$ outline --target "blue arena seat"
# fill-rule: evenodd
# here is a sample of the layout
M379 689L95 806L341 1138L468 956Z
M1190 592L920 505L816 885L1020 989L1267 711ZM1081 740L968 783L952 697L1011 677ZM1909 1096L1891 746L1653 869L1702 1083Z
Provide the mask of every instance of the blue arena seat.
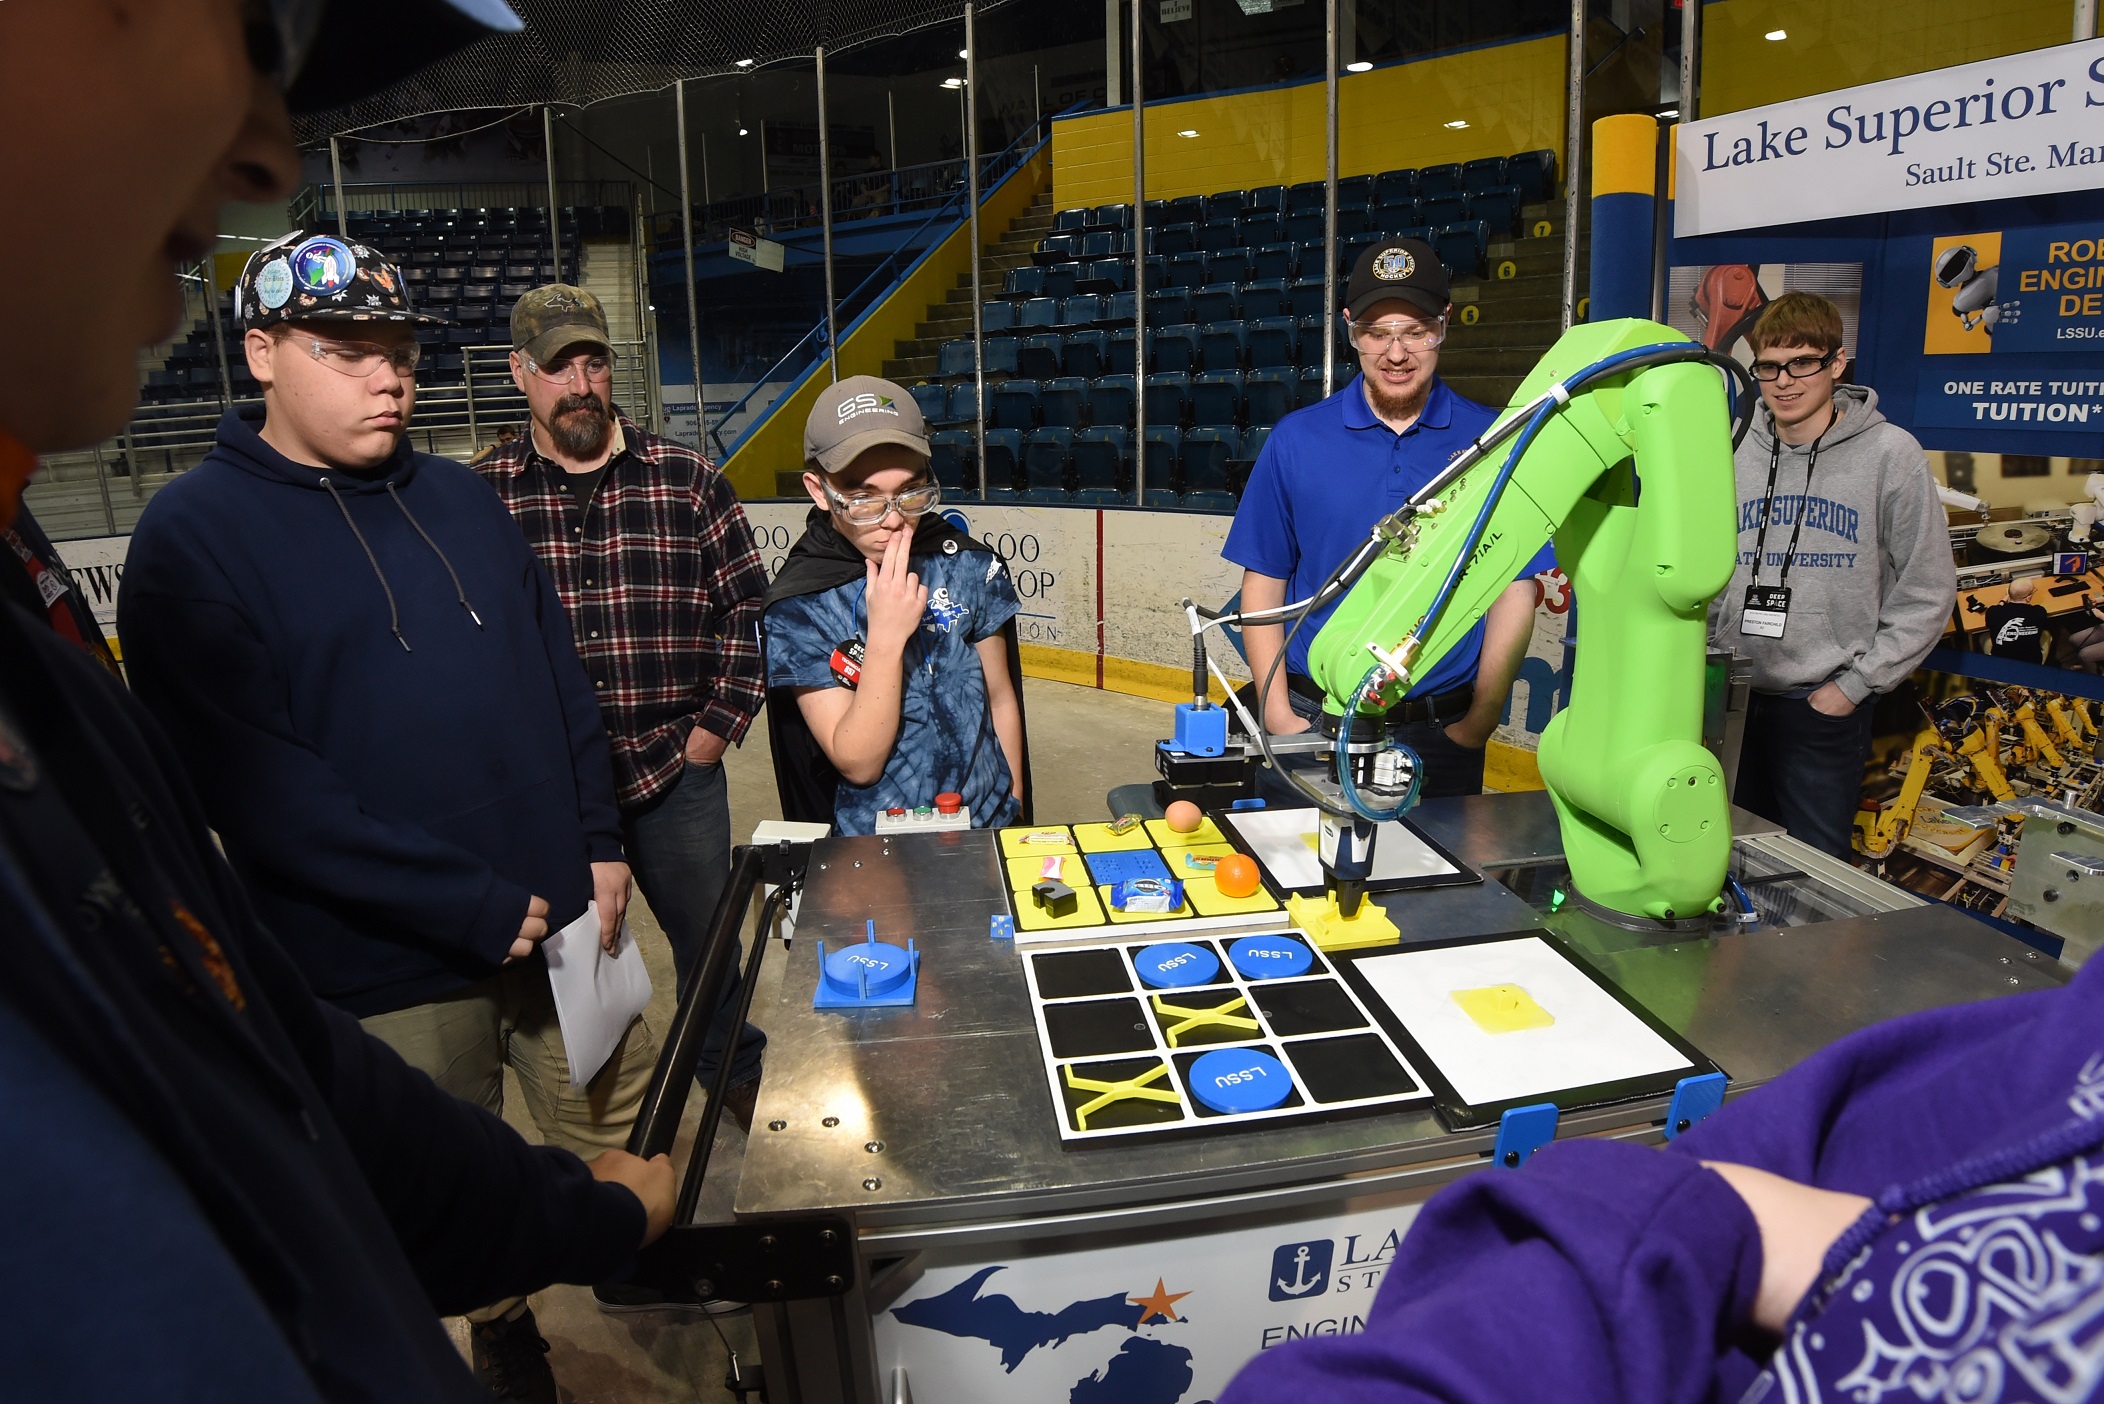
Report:
M1057 233L1067 233L1080 232L1089 225L1089 210L1085 208L1071 208L1058 211L1053 218L1053 230Z
M1023 431L1008 429L988 429L985 435L985 456L982 468L983 489L988 499L1013 498L1016 492L1016 481L1022 459Z
M1325 292L1323 277L1319 276L1299 278L1289 285L1288 293L1291 314L1297 316L1321 315L1324 311ZM1342 287L1339 292L1341 302Z
M1091 326L1101 319L1101 299L1095 295L1083 293L1069 297L1061 301L1057 325L1064 327L1076 327Z
M1239 293L1236 285L1230 282L1214 282L1192 293L1190 299L1190 320L1201 324L1239 317Z
M948 400L945 413L940 417L944 423L959 425L976 422L977 414L975 399L978 387L975 379L968 379L948 387Z
M1040 333L1022 338L1013 369L1015 374L1034 379L1047 379L1061 374L1063 369L1064 338L1056 333ZM991 341L989 341L989 360L991 360Z
M992 428L1027 430L1035 428L1039 422L1040 388L1037 380L1019 378L1008 380L989 389L990 409L988 421Z
M1284 242L1284 217L1276 210L1245 215L1240 223L1241 245L1253 249L1269 244Z
M1467 200L1465 195L1457 191L1428 196L1420 200L1418 209L1422 221L1434 228L1459 221L1464 217Z
M1134 318L1137 304L1135 293L1125 290L1106 295L1101 323L1113 326L1120 324L1130 324Z
M1178 288L1195 289L1204 285L1206 281L1206 258L1203 253L1191 252L1169 256L1164 288Z
M1130 374L1111 374L1099 377L1091 383L1089 391L1089 423L1096 428L1129 424L1133 421L1136 382Z
M1200 368L1209 371L1239 370L1242 365L1246 347L1246 328L1240 320L1224 320L1203 325L1200 340Z
M981 303L982 330L986 335L1008 332L1017 325L1017 303L997 300Z
M1288 241L1304 245L1322 242L1326 235L1326 222L1324 212L1319 206L1312 210L1296 210L1286 216L1284 228Z
M1555 153L1549 150L1536 150L1507 157L1506 168L1507 181L1520 190L1522 202L1539 202L1549 199L1553 195L1557 165Z
M1504 186L1508 183L1506 173L1506 158L1498 156L1473 159L1463 164L1461 174L1461 186L1465 193L1474 194Z
M1247 193L1241 190L1228 190L1208 195L1205 205L1205 217L1208 223L1222 219L1238 219L1247 207Z
M1244 388L1245 419L1255 433L1255 427L1273 425L1294 409L1298 391L1296 371L1286 368L1267 368L1251 370L1247 377Z
M1052 234L1039 241L1032 255L1033 262L1041 266L1055 263L1072 261L1078 257L1080 246L1079 235Z
M1147 297L1147 316L1150 324L1158 326L1189 322L1192 294L1191 289L1179 287L1150 291Z
M1172 489L1151 487L1146 490L1144 506L1150 509L1174 509L1181 508L1183 504L1182 496Z
M1314 314L1299 318L1299 354L1306 363L1319 367L1326 337L1336 336L1338 364L1350 368L1355 367L1355 354L1344 340L1339 319L1330 315ZM1345 379L1352 371L1347 369Z
M1189 420L1191 381L1187 374L1179 372L1158 372L1146 376L1144 391L1148 426L1181 427Z
M1373 227L1387 238L1407 237L1406 231L1421 224L1418 214L1418 202L1413 198L1403 200L1391 205L1378 206L1372 213Z
M1199 356L1199 328L1194 325L1163 325L1150 339L1150 365L1153 370L1186 373L1197 368Z
M945 378L973 374L973 342L968 338L944 342L938 351L938 374Z
M974 453L974 436L971 430L945 429L930 434L930 468L946 495L965 495L969 485L976 487L976 475L968 472Z
M1270 436L1272 425L1257 425L1245 430L1243 437L1242 454L1241 460L1253 466L1260 457L1263 449Z
M1135 329L1129 325L1113 328L1109 334L1109 368L1112 373L1130 376L1137 374L1137 360L1134 350ZM1154 343L1154 332L1149 330L1147 342L1150 351Z
M1199 248L1195 224L1177 224L1149 230L1151 252L1161 256L1172 256L1194 252Z
M1042 274L1041 295L1056 301L1072 295L1076 292L1080 273L1079 265L1071 261L1043 267Z
M1050 328L1060 324L1059 309L1059 300L1049 297L1039 297L1024 301L1018 307L1015 324L1019 328Z
M1447 195L1458 195L1463 193L1461 168L1459 164L1449 163L1422 168L1418 173L1418 192L1421 199Z
M1238 247L1242 238L1239 219L1230 217L1222 219L1213 219L1199 227L1199 248L1208 253L1220 252Z
M1418 173L1414 168L1385 171L1373 177L1371 203L1378 206L1414 201L1418 192Z
M1249 250L1240 246L1208 255L1206 284L1240 284L1250 281L1253 277L1252 267L1253 257Z
M1150 424L1145 432L1144 455L1146 482L1150 484L1149 495L1151 505L1153 492L1165 490L1176 492L1174 485L1180 477L1179 459L1181 454L1182 436L1180 429L1172 426Z
M1249 324L1248 350L1250 365L1259 368L1280 368L1296 366L1299 329L1298 320L1290 316L1274 316L1257 319Z
M1090 214L1089 227L1099 229L1125 230L1130 228L1130 205L1123 203L1111 203L1094 207Z
M1241 447L1239 431L1232 427L1206 427L1193 428L1183 436L1181 458L1183 473L1180 486L1183 493L1212 492L1227 493L1230 489L1229 460L1239 456Z
M1116 256L1118 237L1115 231L1099 230L1082 234L1078 261L1088 261Z
M1241 288L1239 299L1240 316L1246 320L1285 315L1290 311L1290 300L1286 283L1277 279L1251 281Z
M984 338L986 372L990 374L1017 374L1020 345L1016 336L997 336Z
M1042 385L1040 397L1040 421L1046 427L1078 429L1086 427L1090 381L1082 377L1070 375L1051 380Z
M910 393L925 420L930 423L938 423L944 420L949 387L931 382L924 382L910 387Z
M1369 218L1367 208L1361 205L1357 205L1350 207L1340 206L1337 216L1336 231L1339 238L1354 236L1374 227Z
M1472 193L1467 197L1466 218L1479 219L1488 225L1494 235L1518 236L1521 231L1522 216L1520 195L1516 187L1506 185Z
M1115 494L1126 477L1129 431L1121 425L1091 426L1075 434L1072 449L1075 486L1080 494L1106 491Z
M1454 223L1438 229L1432 242L1434 249L1451 274L1481 277L1485 274L1489 237L1488 226L1479 219Z
M1199 426L1238 426L1243 420L1244 383L1241 371L1206 371L1192 378L1190 396L1192 421Z
M1322 180L1297 182L1287 188L1284 211L1288 215L1310 210L1320 215L1325 205L1325 184Z
M1024 475L1028 492L1034 496L1063 498L1067 492L1067 470L1073 442L1073 430L1062 427L1042 427L1031 432L1025 437L1024 458Z
M1303 369L1300 374L1298 407L1305 407L1319 403L1324 397L1322 386L1322 368L1317 364ZM1356 372L1356 364L1340 356L1337 366L1337 384L1340 388L1348 383Z
M1338 244L1340 278L1347 278L1365 250L1386 242L1389 236L1379 231L1355 233L1340 239Z
M1285 199L1285 186L1277 184L1252 188L1248 193L1248 200L1245 209L1251 211L1261 211L1282 212Z
M1257 246L1252 252L1252 268L1255 280L1290 280L1294 275L1297 259L1297 246L1282 241Z
M1091 261L1083 266L1076 287L1085 292L1107 294L1126 289L1130 280L1130 268L1127 262L1117 257Z
M1108 369L1109 353L1109 336L1104 330L1091 328L1066 333L1061 365L1065 375L1087 379L1096 377Z
M1160 223L1165 228L1174 225L1188 225L1200 223L1204 217L1205 196L1189 195L1168 200L1160 214Z

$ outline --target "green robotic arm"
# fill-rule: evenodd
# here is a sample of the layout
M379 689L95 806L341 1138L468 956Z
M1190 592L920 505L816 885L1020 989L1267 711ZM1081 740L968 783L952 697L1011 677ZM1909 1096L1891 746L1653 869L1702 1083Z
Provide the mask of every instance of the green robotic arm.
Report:
M1482 444L1495 446L1468 456L1377 529L1374 542L1339 571L1364 570L1308 650L1310 671L1347 732L1354 717L1381 712L1464 636L1542 543L1552 537L1585 619L1569 706L1553 719L1541 742L1539 764L1559 818L1573 881L1581 897L1612 911L1669 921L1709 909L1725 880L1730 841L1726 788L1719 763L1701 743L1707 605L1733 575L1736 547L1732 414L1718 369L1724 360L1658 323L1624 320L1573 328L1540 361ZM1347 803L1365 820L1390 817L1363 804L1343 763L1338 774Z

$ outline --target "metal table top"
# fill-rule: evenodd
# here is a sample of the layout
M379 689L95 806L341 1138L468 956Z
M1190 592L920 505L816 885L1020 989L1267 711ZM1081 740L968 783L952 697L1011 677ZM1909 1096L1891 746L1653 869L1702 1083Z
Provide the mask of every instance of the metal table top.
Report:
M1470 1161L1490 1147L1489 1133L1450 1134L1424 1109L1168 1141L1062 1146L1045 1078L1017 946L988 938L988 918L1006 909L995 836L980 832L823 840L815 847L792 950L771 954L756 988L753 1019L769 1033L767 1068L734 1208L741 1217L822 1210L851 1213L866 1231L1052 1216L1099 1217L1127 1207L1308 1185L1407 1166ZM1724 1068L1738 1090L1769 1080L1821 1047L1860 1027L1915 1010L2061 983L2066 975L2029 948L1950 908L1928 907L1803 927L1591 953L1599 967ZM1553 815L1544 796L1533 794L1427 801L1413 817L1451 851L1480 867L1510 866L1557 856ZM918 999L912 1008L814 1011L819 943L859 940L872 917L880 940L913 941L924 956ZM1527 929L1541 924L1527 904L1492 882L1480 886L1399 894L1384 900L1409 941ZM1664 1114L1641 1104L1567 1115L1571 1131L1628 1132Z

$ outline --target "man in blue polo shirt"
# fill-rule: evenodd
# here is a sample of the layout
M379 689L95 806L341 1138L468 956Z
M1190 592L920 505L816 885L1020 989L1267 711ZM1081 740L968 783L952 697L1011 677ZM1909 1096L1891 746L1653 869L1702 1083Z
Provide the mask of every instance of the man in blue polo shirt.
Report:
M1363 251L1348 282L1344 313L1361 374L1323 402L1287 416L1273 431L1252 472L1222 554L1245 569L1241 607L1257 611L1308 597L1367 536L1375 523L1430 480L1494 421L1497 412L1454 393L1436 374L1451 307L1447 276L1431 247L1418 240L1398 238ZM1499 722L1531 635L1535 600L1533 575L1555 564L1546 544L1460 644L1420 677L1389 716L1393 737L1416 750L1425 762L1423 797L1481 792L1485 744ZM1275 735L1305 731L1321 711L1322 692L1307 675L1308 648L1336 606L1312 612L1296 633L1262 703L1261 722ZM1286 639L1283 625L1245 628L1244 643L1254 676L1261 687Z

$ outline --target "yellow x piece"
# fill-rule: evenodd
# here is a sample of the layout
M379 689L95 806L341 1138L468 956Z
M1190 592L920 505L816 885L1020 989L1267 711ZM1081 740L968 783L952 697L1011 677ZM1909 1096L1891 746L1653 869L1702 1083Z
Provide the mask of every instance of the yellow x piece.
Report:
M1233 1012L1247 1007L1246 997L1236 996L1219 1005L1210 1007L1191 1007L1167 1003L1161 995L1153 995L1153 1007L1157 1013L1166 1016L1182 1016L1181 1020L1165 1027L1165 1037L1172 1048L1180 1047L1179 1037L1195 1029L1217 1027L1244 1030L1261 1033L1261 1027L1256 1019Z
M1120 1081L1107 1081L1079 1076L1071 1063L1062 1070L1068 1086L1076 1090L1097 1092L1102 1094L1080 1105L1074 1112L1077 1129L1088 1131L1087 1119L1092 1115L1119 1101L1128 1100L1145 1100L1181 1105L1181 1097L1172 1089L1145 1086L1168 1075L1167 1063L1157 1063L1154 1067L1132 1078Z

